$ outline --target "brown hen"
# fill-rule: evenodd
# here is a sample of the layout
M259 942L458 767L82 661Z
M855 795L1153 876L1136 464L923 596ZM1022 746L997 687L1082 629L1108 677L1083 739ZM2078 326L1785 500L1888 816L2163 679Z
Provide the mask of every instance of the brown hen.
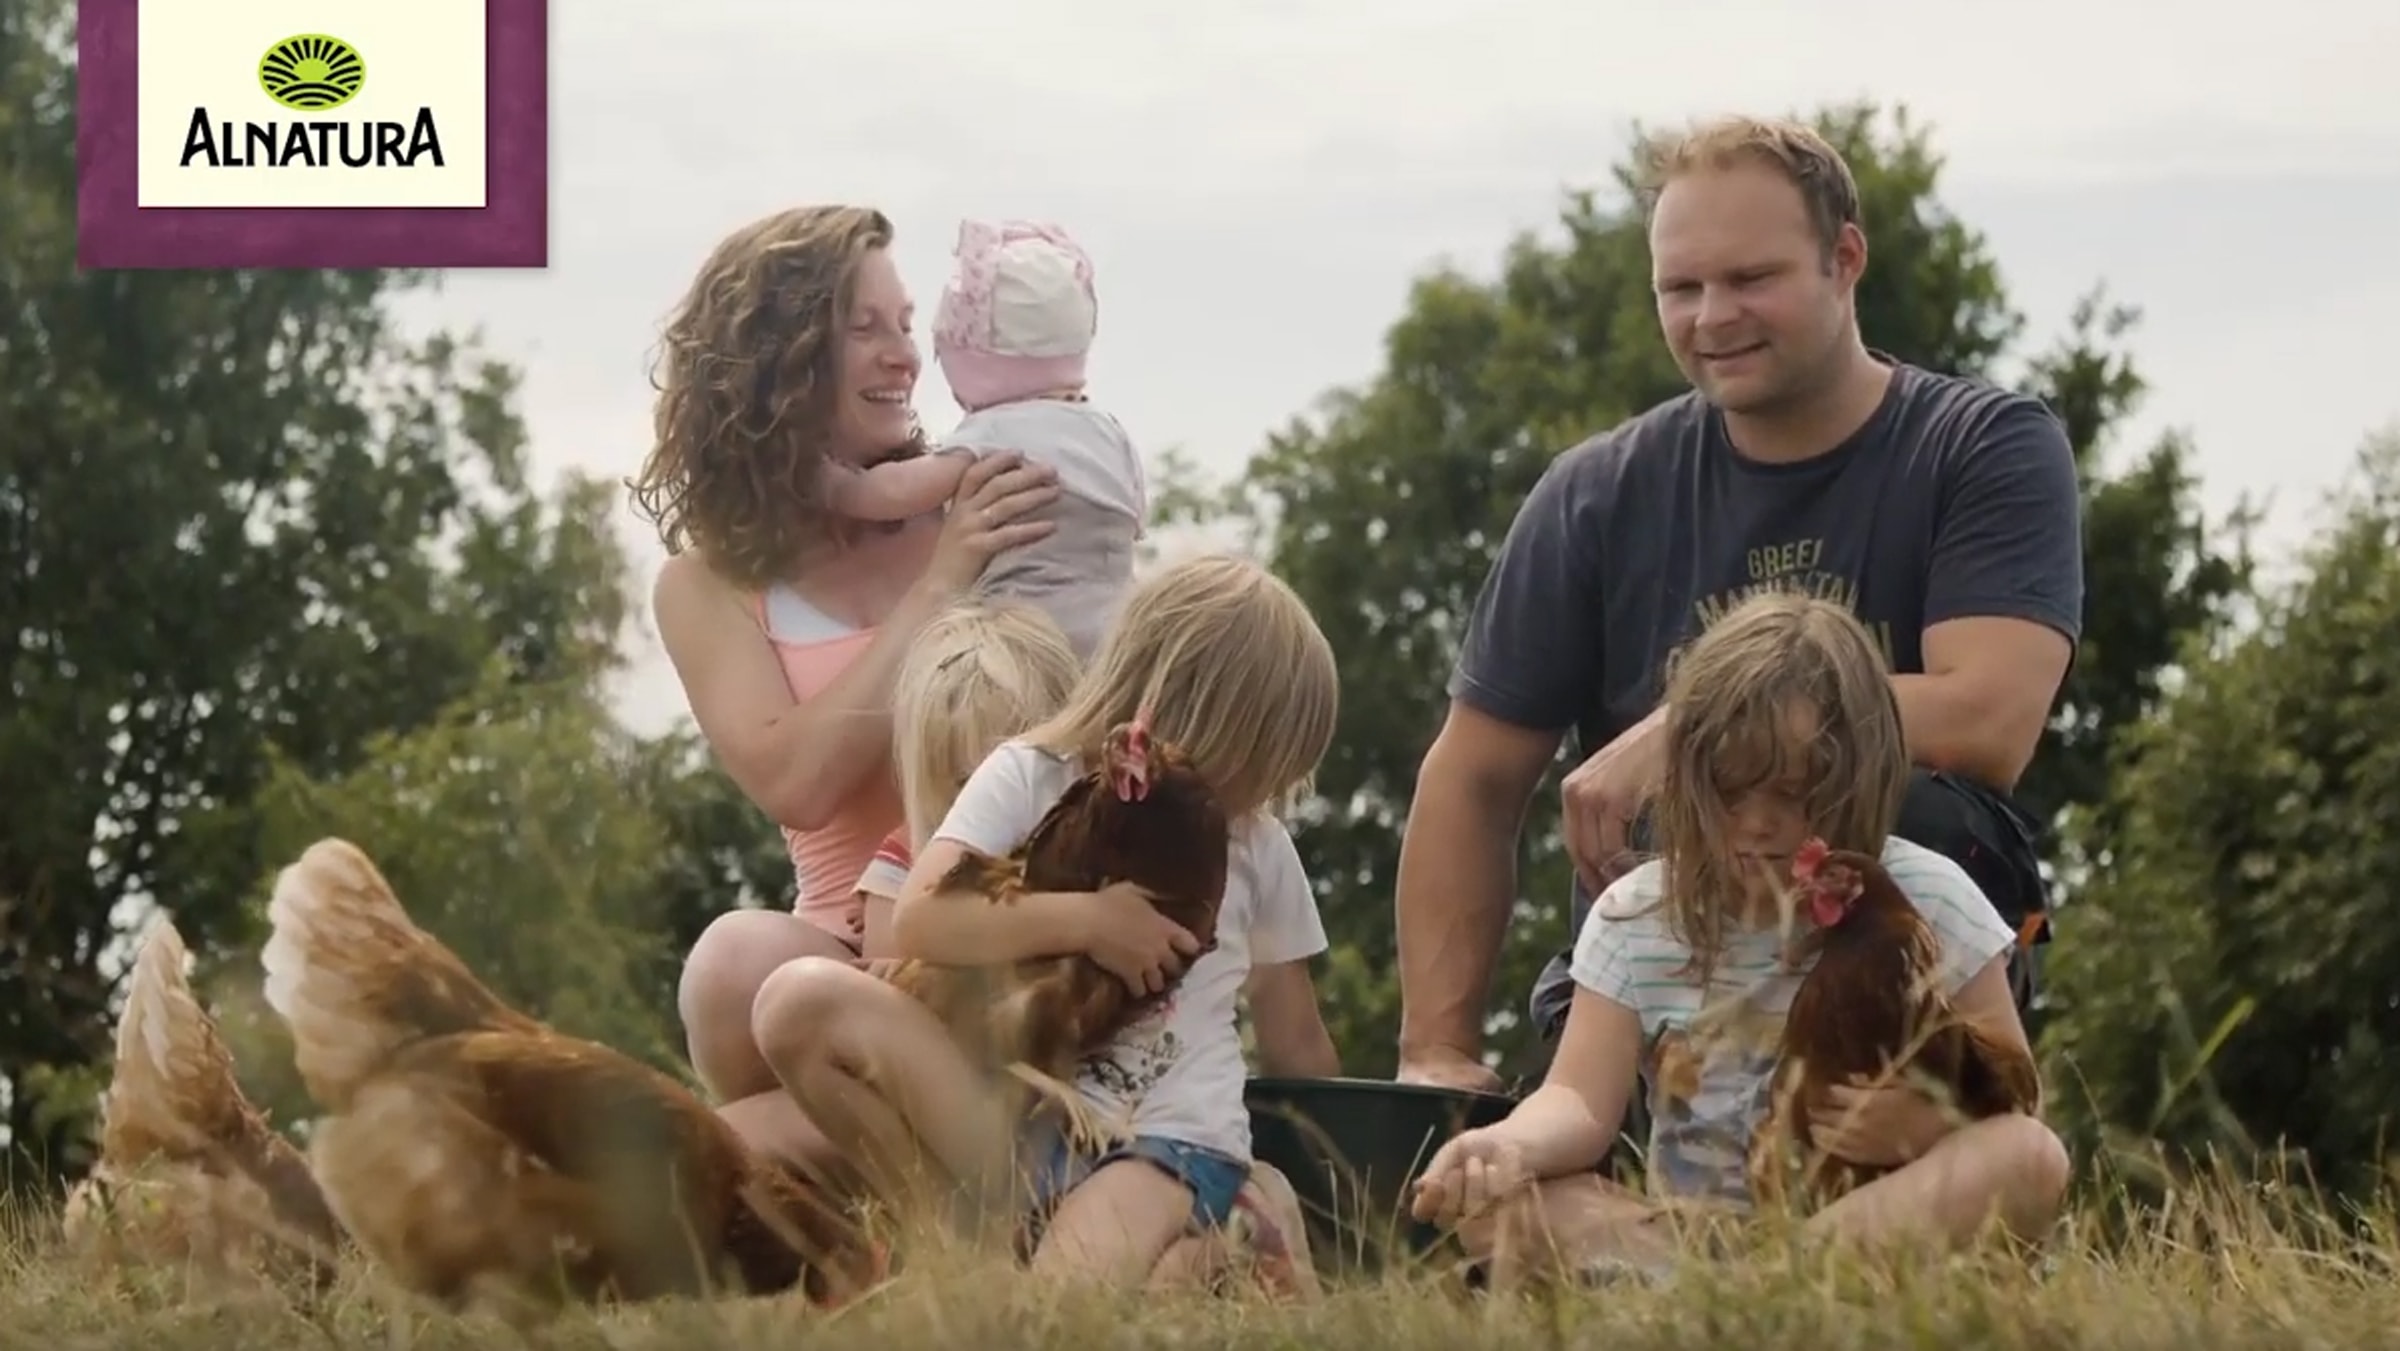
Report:
M936 894L952 903L1010 904L1023 893L1096 892L1119 881L1147 890L1151 906L1212 948L1229 867L1229 822L1219 799L1177 746L1150 742L1147 715L1115 730L1106 741L1098 769L1069 785L1020 847L1000 859L970 853L944 878ZM929 1006L978 1062L1009 1069L1064 1107L1082 1134L1095 1128L1079 1118L1064 1083L1081 1059L1102 1049L1173 991L1141 997L1087 955L1033 958L995 967L949 966L914 960L896 963L885 978Z
M847 1294L869 1265L858 1235L819 1191L783 1166L752 1153L714 1111L676 1080L604 1046L562 1034L503 1003L446 947L414 924L368 857L344 841L319 841L278 877L270 909L273 932L263 954L267 1000L292 1030L298 1073L327 1116L316 1128L310 1157L333 1211L359 1245L409 1288L452 1305L485 1301L508 1316L537 1311L564 1298L630 1300L734 1288L761 1294L801 1285L818 1298Z
M244 1095L219 1030L186 983L186 947L172 923L160 918L147 933L130 974L118 1023L112 1081L102 1100L103 1126L100 1157L91 1174L67 1196L65 1234L76 1247L120 1261L191 1263L218 1270L316 1282L331 1277L339 1230L302 1155Z
M1846 1161L1815 1148L1808 1113L1826 1105L1825 1088L1855 1079L1908 1082L1968 1120L2036 1110L2040 1096L2036 1066L2024 1049L1995 1040L1961 1018L1939 987L1939 937L1878 860L1856 852L1834 851L1812 838L1794 859L1793 873L1818 929L1816 963L1796 991L1784 1023L1768 1117L1754 1138L1749 1169L1754 1196L1761 1204L1824 1204L1891 1170Z

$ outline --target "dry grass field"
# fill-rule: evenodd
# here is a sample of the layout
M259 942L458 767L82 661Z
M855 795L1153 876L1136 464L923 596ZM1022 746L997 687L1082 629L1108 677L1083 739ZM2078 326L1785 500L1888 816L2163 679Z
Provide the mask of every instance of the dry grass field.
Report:
M2163 1212L2105 1242L2091 1218L2071 1219L2041 1261L1998 1255L1905 1261L1874 1267L1803 1258L1770 1244L1739 1262L1688 1262L1669 1283L1506 1299L1464 1294L1429 1271L1340 1286L1306 1307L1194 1296L1116 1296L1045 1288L1008 1269L928 1259L853 1306L828 1314L788 1301L734 1301L572 1314L526 1334L489 1320L449 1317L394 1293L362 1267L313 1304L202 1281L187 1271L113 1269L63 1251L47 1216L17 1216L0 1259L0 1349L267 1347L477 1347L531 1344L547 1348L851 1348L1274 1347L1406 1351L1482 1346L1644 1351L1666 1347L2063 1348L2400 1346L2400 1229L2371 1223L2341 1233L2286 1208L2274 1219L2260 1193L2218 1188L2175 1197Z

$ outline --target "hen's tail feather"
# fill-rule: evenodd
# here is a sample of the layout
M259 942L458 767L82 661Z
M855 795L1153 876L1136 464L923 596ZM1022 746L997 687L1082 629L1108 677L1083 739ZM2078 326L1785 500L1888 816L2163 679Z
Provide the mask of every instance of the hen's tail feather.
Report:
M67 1225L69 1239L114 1241L123 1252L165 1252L178 1242L225 1249L193 1256L232 1258L258 1240L304 1258L304 1269L322 1282L335 1272L337 1231L298 1155L252 1108L239 1085L230 1051L186 980L188 950L172 922L161 918L147 931L129 977L117 1028L115 1072L105 1097L101 1163L69 1198Z
M184 974L189 952L172 923L162 917L149 929L128 980L126 998L116 1030L116 1063L104 1104L103 1151L125 1165L162 1150L201 1152L240 1136L245 1101L234 1073L232 1059L213 1022L192 993Z
M417 1038L480 1029L532 1029L538 1025L506 1005L477 979L451 951L413 922L381 873L362 850L338 838L317 841L278 875L269 909L272 934L262 953L265 999L293 1033L295 1063L313 1098L334 1111L395 1051Z
M1038 1106L1054 1107L1060 1114L1063 1130L1070 1148L1078 1154L1097 1155L1127 1135L1120 1123L1107 1121L1070 1085L1040 1069L1020 1061L1006 1065L1006 1072L1032 1091Z

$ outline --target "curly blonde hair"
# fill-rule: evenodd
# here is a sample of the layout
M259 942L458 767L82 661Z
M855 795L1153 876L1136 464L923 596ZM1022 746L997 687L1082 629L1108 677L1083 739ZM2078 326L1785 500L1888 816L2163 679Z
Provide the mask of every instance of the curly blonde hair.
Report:
M712 251L667 323L653 371L655 444L630 489L638 513L656 525L669 554L695 548L727 581L752 590L789 577L807 548L825 538L831 519L818 488L840 381L841 340L862 261L895 238L887 216L864 207L822 206L784 210L735 231Z

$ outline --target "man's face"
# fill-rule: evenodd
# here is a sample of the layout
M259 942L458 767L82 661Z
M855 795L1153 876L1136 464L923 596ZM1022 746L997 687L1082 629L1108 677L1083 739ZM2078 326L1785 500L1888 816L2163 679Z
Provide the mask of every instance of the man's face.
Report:
M1663 335L1679 368L1701 393L1731 413L1768 414L1806 398L1824 383L1845 340L1852 289L1865 261L1864 238L1854 227L1844 227L1828 258L1797 187L1767 165L1738 164L1686 173L1667 184L1655 205L1650 230L1654 291Z

